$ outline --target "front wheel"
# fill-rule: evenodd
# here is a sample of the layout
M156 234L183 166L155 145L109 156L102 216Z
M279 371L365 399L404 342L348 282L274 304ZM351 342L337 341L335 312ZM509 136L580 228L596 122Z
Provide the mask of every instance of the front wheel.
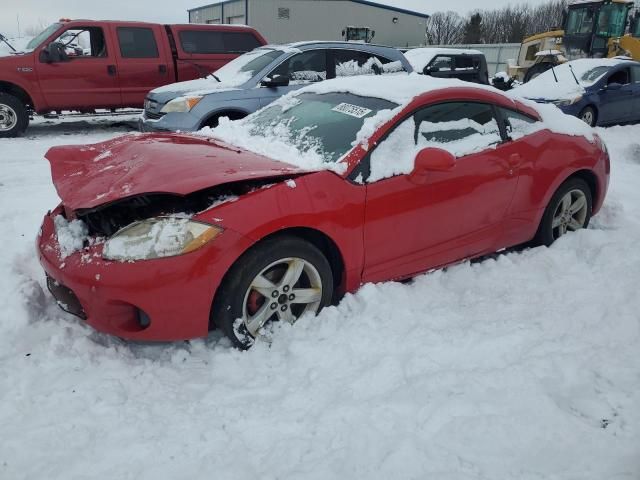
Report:
M579 113L579 118L590 126L595 128L597 120L597 116L595 111L593 107L586 107Z
M0 138L5 138L16 137L22 134L26 129L29 123L29 113L25 105L17 98L12 95L4 93L0 93Z
M576 231L588 227L592 212L592 196L590 188L584 180L577 178L573 178L564 183L554 195L546 209L536 236L535 243L548 246L569 232Z
M305 313L316 314L331 301L333 294L333 276L329 262L319 249L312 244L295 237L280 237L265 241L242 256L227 274L214 303L212 314L213 323L224 332L236 347L243 349L250 348L258 337L262 336L265 327L274 322L284 321L293 324Z

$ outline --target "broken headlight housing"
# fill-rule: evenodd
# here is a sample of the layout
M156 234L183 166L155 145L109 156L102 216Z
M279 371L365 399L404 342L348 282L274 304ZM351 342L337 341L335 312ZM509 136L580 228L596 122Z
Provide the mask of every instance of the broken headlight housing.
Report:
M105 244L103 250L103 259L115 261L130 261L147 260L177 256L195 251L214 239L224 230L220 227L180 217L157 217L134 223L122 229L112 236Z

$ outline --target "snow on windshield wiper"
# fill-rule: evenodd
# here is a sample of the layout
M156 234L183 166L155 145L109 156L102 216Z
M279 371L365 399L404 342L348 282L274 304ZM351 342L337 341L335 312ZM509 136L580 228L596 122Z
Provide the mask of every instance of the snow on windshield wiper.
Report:
M13 52L17 52L17 50L10 44L8 40L4 35L0 34L0 41L4 42L4 43L10 47Z

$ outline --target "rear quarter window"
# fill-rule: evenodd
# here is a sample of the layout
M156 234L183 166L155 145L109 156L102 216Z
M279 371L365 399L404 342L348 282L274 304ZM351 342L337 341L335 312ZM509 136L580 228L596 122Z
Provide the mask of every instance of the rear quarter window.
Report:
M226 32L211 30L187 30L179 32L179 37L182 48L186 53L197 54L245 53L261 46L259 41L251 32Z

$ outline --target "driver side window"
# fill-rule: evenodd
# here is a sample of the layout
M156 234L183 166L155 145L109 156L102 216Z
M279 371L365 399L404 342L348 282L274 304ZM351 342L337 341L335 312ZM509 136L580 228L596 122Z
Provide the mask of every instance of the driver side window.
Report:
M425 148L439 148L447 151L457 158L481 152L499 144L502 139L492 105L470 102L448 102L430 106L418 111L414 115L400 123L386 139L382 141L372 153L370 159L370 174L368 178L369 183L402 174L409 174L413 169L415 158L419 151Z
M278 75L283 76L288 76L290 80L290 85L302 84L316 82L326 80L327 76L326 59L326 50L312 50L294 55L279 66L272 72L268 76L273 78Z
M64 31L54 42L62 45L67 56L70 59L93 57L96 58L103 57L107 57L107 52L105 38L102 28L98 27L75 27Z
M607 85L616 84L626 85L630 83L630 73L628 68L626 68L614 73L609 77L607 81Z

